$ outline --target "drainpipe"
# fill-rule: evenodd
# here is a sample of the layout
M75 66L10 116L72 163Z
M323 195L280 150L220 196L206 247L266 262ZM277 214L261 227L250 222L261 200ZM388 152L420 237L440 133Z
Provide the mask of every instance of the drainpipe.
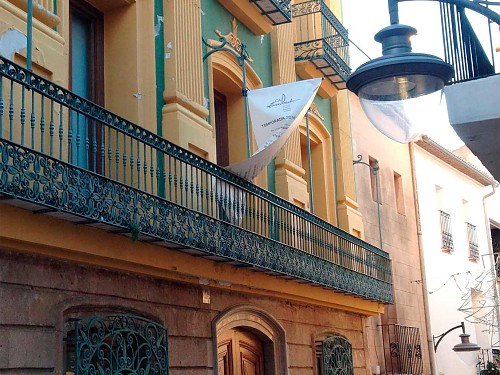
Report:
M409 142L409 152L411 169L412 183L413 188L417 235L421 271L422 279L423 299L426 328L426 336L430 362L431 371L431 375L436 375L436 366L434 346L434 342L432 337L431 330L429 307L429 302L427 292L426 274L425 265L422 242L421 222L420 219L418 194L416 176L414 154L414 142Z
M498 185L494 184L491 184L492 190L491 192L483 196L483 207L485 223L487 235L488 248L489 252L488 253L490 260L491 271L494 278L496 279L495 259L494 258L492 242L491 233L489 229L490 226L486 203L486 199L491 196L495 194ZM495 324L495 316L496 318L498 339L500 343L500 328L497 326L500 325L500 318L499 295L497 283L495 281L493 290L494 300L494 309L493 324Z

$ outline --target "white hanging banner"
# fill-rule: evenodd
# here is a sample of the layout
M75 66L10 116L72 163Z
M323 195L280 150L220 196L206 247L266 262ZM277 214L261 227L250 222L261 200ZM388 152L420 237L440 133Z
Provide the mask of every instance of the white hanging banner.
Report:
M249 91L248 96L249 111L253 131L258 149L250 158L226 167L230 171L248 180L252 180L275 158L306 113L312 102L321 83L322 78L318 78Z

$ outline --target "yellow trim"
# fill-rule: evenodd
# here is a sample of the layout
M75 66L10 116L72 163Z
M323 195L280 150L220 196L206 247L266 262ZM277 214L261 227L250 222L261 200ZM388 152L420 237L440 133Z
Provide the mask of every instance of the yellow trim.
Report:
M43 21L35 18L33 20L33 28L48 36L58 43L62 44L66 43L64 39L58 32L54 30ZM26 12L14 5L6 1L0 1L0 7L3 7L5 10L24 22L27 22L27 16Z
M139 242L133 243L128 237L110 233L94 228L75 224L46 215L33 214L26 210L0 203L0 241L2 249L41 255L82 264L86 264L161 278L199 284L201 279L206 279L211 287L219 288L312 304L368 315L375 315L384 311L384 304L363 299L326 289L279 278L198 257L155 245Z
M39 2L33 1L33 5L34 5L32 9L33 13L33 18L38 20L49 28L53 28L57 26L61 21L60 17L59 17L50 10L48 10L43 7L41 7ZM13 4L24 12L24 19L26 18L26 14L28 6L28 0L7 0Z

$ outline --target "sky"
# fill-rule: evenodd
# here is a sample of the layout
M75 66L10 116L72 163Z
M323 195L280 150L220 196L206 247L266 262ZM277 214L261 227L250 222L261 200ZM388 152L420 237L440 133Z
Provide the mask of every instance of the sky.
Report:
M373 40L373 36L381 29L389 25L389 17L387 0L343 0L343 23L349 32L349 37L352 42L350 49L350 64L353 71L361 64L367 62L368 58L361 53L353 44L357 45L372 59L381 56L381 45ZM399 3L399 20L401 24L405 24L416 28L418 33L412 39L413 52L432 54L443 58L442 38L440 20L439 3L435 1L407 1ZM460 147L463 143L449 124L445 101L443 96L443 100L435 119L433 126L425 131L428 135L448 149L453 150ZM473 12L466 11L467 15L473 26L486 51L489 51L489 36L487 18ZM500 33L498 27L494 23L492 29L493 45L500 45ZM500 72L500 55L497 51L495 56L496 62L496 71ZM500 14L500 6L493 6L492 9Z

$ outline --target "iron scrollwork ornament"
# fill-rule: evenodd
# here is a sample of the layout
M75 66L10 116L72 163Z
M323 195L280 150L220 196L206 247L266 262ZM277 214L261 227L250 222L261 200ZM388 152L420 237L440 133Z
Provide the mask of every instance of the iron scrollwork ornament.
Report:
M152 321L136 316L116 314L99 317L93 317L77 321L75 329L75 375L112 374L141 374L168 375L167 329Z

